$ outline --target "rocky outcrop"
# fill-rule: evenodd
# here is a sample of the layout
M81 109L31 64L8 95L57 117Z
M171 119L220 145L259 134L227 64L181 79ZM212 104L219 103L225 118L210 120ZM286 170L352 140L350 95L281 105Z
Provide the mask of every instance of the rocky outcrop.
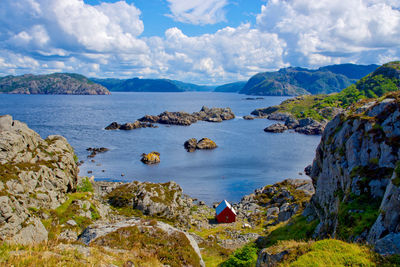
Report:
M145 123L137 121L130 123L120 124L116 122L113 122L104 129L107 130L118 130L116 129L125 130L130 130L144 128L156 128L159 126L154 125L151 123Z
M78 74L68 73L53 73L55 74L43 75L37 75L27 74L20 76L7 76L0 79L0 93L19 94L65 94L88 95L109 95L110 93L105 87L91 81L84 76Z
M400 230L400 213L399 204L400 195L399 184L400 168L399 164L400 156L399 150L400 144L400 100L399 93L392 93L383 100L378 101L374 100L364 101L351 108L352 112L338 115L327 125L317 150L310 175L317 190L304 214L310 217L317 217L320 221L315 233L319 237L330 236L359 241L366 240L371 244L376 245L377 251L384 254L400 253L398 238Z
M13 120L11 116L7 115L0 118L0 238L4 240L8 239L23 244L47 240L47 232L41 221L40 209L54 209L64 202L67 193L76 189L78 169L76 165L74 151L65 138L58 136L50 136L44 140L35 132L28 128L26 124Z
M187 266L205 266L197 243L191 235L167 224L162 222L153 221L145 221L141 219L130 219L113 223L101 223L95 224L87 228L78 239L87 245L92 244L110 247L116 249L131 249L139 247L141 252L154 253L154 249L158 250L159 259L162 264L170 264L174 266L177 264ZM168 255L163 255L162 251L167 248L173 248L168 250ZM119 238L123 235L124 242Z
M230 108L210 108L203 106L199 112L195 112L191 114L184 112L170 112L166 111L162 113L157 116L150 115L146 115L138 120L141 122L156 123L174 125L188 126L200 120L200 121L217 122L221 122L225 120L230 120L236 117Z
M268 185L262 188L256 189L254 193L243 197L239 203L234 205L235 210L237 210L239 217L248 219L250 223L255 220L260 219L254 214L262 214L262 217L266 215L265 219L270 225L274 225L280 222L286 221L296 214L302 211L314 193L314 189L311 180L299 179L287 179L273 185Z
M288 129L287 126L284 125L279 123L275 123L277 124L273 124L269 126L264 129L265 132L280 133L281 133Z
M147 154L143 153L142 156L141 161L146 164L155 164L160 163L160 153L154 151Z

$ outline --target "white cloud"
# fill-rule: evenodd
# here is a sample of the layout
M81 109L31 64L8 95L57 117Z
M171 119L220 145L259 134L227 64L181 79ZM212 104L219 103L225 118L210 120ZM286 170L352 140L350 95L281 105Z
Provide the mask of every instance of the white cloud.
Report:
M258 72L274 70L291 65L295 66L310 67L348 62L361 63L382 63L400 58L400 2L395 0L271 0L262 6L256 25L246 23L236 27L225 27L213 33L196 36L187 35L181 29L174 27L166 30L164 36L143 37L144 26L141 17L141 11L133 5L123 1L93 5L86 4L81 0L0 0L0 77L6 74L45 73L57 71L76 72L91 76L128 78L137 76L151 78L161 77L199 83L220 83L246 79ZM228 4L228 0L167 0L171 10L170 16L179 21L200 25L216 23L225 19L224 11Z
M165 40L158 37L151 38L147 42L152 51L152 60L153 66L159 66L159 73L168 77L180 78L185 80L198 81L222 82L242 79L246 79L250 76L260 71L279 68L286 66L282 60L282 56L284 52L285 43L277 38L276 34L263 33L256 29L251 29L250 24L244 24L236 28L227 27L220 30L213 34L206 34L195 37L190 37L186 35L178 28L170 28L165 33Z
M292 0L284 1L272 0L262 7L261 12L257 17L257 25L260 30L277 34L289 44L286 60L293 64L306 65L319 65L341 61L348 61L352 59L362 59L365 52L373 50L380 52L379 48L399 48L400 40L400 12L397 8L400 2L388 0L351 0L343 1L321 0Z
M225 21L225 14L224 7L228 4L228 0L171 0L167 0L172 14L169 15L177 21L199 25L210 24L214 24L221 21Z

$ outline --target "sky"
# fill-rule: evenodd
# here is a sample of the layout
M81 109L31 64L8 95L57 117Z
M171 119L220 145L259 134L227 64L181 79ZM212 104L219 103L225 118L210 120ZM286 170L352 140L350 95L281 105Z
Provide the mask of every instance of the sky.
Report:
M123 1L107 0L0 0L0 75L43 74L58 72L72 72L98 78L166 78L201 84L220 84L248 79L257 72L272 71L291 66L312 68L339 63L378 64L400 59L400 0L179 0L129 0Z

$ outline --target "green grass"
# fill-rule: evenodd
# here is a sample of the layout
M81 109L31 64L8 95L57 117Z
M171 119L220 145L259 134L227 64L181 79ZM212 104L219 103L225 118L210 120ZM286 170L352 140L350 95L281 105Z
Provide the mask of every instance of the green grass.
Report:
M267 247L275 244L279 241L286 240L306 240L310 239L315 229L319 222L318 220L313 220L315 221L308 222L304 216L300 215L293 216L288 222L281 224L277 225L277 227L271 231L269 235L267 235L266 239L264 244L259 244L263 247Z
M93 186L88 177L84 177L86 178L83 178L81 182L77 187L76 191L79 192L93 192Z
M319 266L323 267L328 266L376 266L374 253L370 251L367 247L361 245L348 243L333 239L326 239L314 243L309 247L309 251L299 257L295 261L288 263L283 263L282 266Z

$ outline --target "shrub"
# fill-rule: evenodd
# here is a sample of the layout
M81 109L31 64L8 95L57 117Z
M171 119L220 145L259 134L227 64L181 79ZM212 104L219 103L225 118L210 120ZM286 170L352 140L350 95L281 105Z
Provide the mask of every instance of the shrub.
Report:
M258 250L255 245L256 244L249 244L245 246L244 247L237 250L228 258L228 260L219 265L222 267L246 267L255 266L257 260L257 256Z
M93 186L88 177L86 177L82 179L81 184L77 186L77 192L93 192Z

